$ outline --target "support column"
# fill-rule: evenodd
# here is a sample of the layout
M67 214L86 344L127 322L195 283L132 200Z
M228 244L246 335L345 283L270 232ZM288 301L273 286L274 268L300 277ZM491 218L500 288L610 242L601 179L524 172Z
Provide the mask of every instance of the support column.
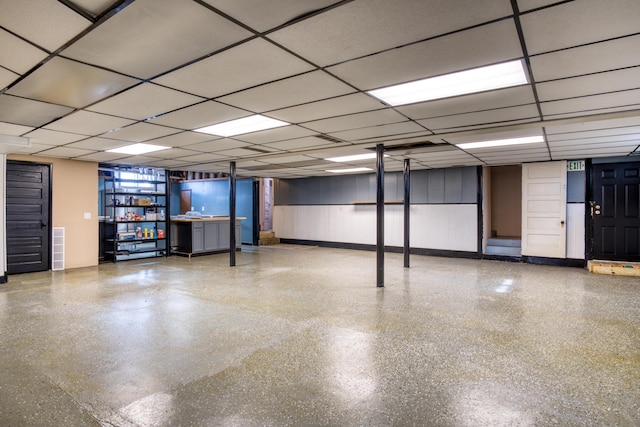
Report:
M229 201L230 199L229 213L230 235L230 266L233 267L236 265L236 237L235 233L236 223L236 162L231 162L230 165L229 186L230 192Z
M376 147L376 175L377 179L376 192L376 205L377 235L376 258L377 282L377 287L384 287L384 161L384 145L379 143Z
M404 247L403 251L404 257L404 267L409 269L410 263L410 159L404 159L404 167L403 171L404 181Z

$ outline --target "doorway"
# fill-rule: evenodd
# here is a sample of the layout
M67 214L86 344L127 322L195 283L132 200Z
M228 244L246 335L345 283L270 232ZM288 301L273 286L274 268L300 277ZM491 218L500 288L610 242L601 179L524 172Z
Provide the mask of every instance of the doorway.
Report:
M483 203L484 215L484 253L489 255L520 256L522 217L522 171L520 165L508 165L502 166L485 167L483 171L484 191Z
M51 203L51 165L13 161L7 161L6 170L6 233L7 255L7 273L11 274L44 271L49 270L51 259L50 255L51 217L50 207Z
M593 229L593 255L594 259L602 260L640 262L640 161L632 163L602 164L593 164L593 182L591 202L591 213Z

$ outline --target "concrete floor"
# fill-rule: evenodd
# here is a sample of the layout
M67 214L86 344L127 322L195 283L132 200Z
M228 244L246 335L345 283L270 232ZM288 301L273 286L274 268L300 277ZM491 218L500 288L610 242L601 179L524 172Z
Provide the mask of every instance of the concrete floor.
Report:
M238 267L228 268L228 254L191 258L174 257L103 265L93 268L10 276L9 283L0 286L0 426L200 426L327 425L541 426L640 425L640 282L638 278L595 275L577 268L536 266L502 262L412 256L412 269L403 269L401 254L386 255L386 288L375 288L375 253L284 245L246 249L238 255Z

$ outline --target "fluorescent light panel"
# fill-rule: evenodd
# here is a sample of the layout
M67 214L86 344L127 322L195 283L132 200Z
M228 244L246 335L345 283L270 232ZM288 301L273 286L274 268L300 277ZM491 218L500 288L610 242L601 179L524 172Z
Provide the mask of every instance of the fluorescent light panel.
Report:
M325 160L335 162L348 162L362 160L375 159L377 155L376 153L367 153L363 154L354 155L346 156L329 158L323 159ZM388 155L384 155L384 157L388 157Z
M536 143L544 142L544 136L532 136L530 137L513 138L509 139L476 142L456 144L456 146L462 149L469 149L482 148L503 146Z
M528 83L521 60L507 62L425 79L370 91L368 93L392 106L402 105L462 95L521 85Z
M135 144L117 148L106 150L106 152L126 154L134 155L138 155L153 152L168 149L172 147L140 143Z
M371 168L363 167L356 167L358 168L354 168L338 169L326 170L326 172L335 173L349 173L360 172L369 171L373 170Z
M197 129L194 131L219 136L228 137L253 132L289 125L289 123L260 115L254 115L252 116L246 117L205 127Z

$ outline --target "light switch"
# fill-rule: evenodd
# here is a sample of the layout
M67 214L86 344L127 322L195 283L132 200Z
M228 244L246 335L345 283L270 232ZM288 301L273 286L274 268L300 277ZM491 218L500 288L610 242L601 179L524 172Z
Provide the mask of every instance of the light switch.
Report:
M84 219L91 219L91 213L87 212L85 212L84 215Z

